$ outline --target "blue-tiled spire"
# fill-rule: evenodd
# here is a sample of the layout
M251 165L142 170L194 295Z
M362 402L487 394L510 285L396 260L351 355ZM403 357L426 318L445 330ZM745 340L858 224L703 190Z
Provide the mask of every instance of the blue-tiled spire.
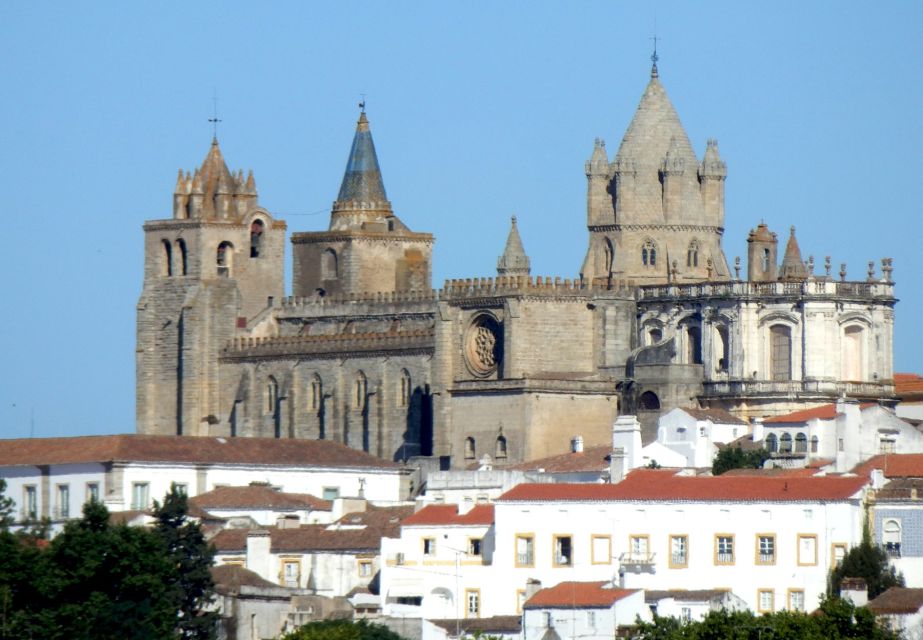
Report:
M366 209L390 209L386 194L368 121L364 110L360 115L345 172L335 207L340 210L357 208Z

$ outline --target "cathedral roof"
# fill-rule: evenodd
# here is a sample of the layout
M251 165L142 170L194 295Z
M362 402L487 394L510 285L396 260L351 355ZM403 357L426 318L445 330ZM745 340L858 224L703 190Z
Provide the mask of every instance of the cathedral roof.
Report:
M390 208L387 198L374 144L367 117L364 111L360 114L342 183L337 199L337 205L366 203L373 208Z
M698 164L694 150L666 91L655 72L648 83L634 116L623 138L616 156L616 162L631 160L640 168L659 167L669 151L672 160L681 160L687 163L690 168Z
M530 271L530 259L526 254L518 231L516 216L511 216L511 226L503 255L498 260L498 264L497 269L498 275L529 275Z
M791 226L790 235L786 248L779 274L779 279L785 281L802 281L806 279L808 275L803 261L802 260L799 247L795 235L795 227Z

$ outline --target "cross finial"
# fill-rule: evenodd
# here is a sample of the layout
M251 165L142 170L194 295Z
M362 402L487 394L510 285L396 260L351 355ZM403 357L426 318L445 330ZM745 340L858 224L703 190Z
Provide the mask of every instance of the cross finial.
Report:
M218 101L216 88L213 92L213 117L208 119L208 123L209 122L213 124L213 140L217 141L217 124L223 121L217 117L217 103Z
M657 35L657 30L656 17L655 15L654 22L654 35L650 38L653 42L653 50L652 54L650 58L652 62L651 78L658 77L658 73L657 64L659 57L657 53L657 43L659 39Z

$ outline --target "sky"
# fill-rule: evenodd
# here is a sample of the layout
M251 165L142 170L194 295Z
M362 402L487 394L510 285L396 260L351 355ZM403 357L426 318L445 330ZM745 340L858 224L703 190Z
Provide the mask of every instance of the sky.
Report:
M198 167L208 150L217 95L218 137L230 169L254 169L261 204L295 231L324 230L341 181L363 93L389 199L409 228L435 234L433 281L493 275L514 213L535 275L576 277L587 247L584 164L600 136L614 154L649 78L653 34L657 34L660 76L699 156L714 137L727 164L725 255L746 257L746 233L763 219L784 241L794 224L803 255L847 265L848 279L865 279L868 261L893 257L896 294L895 370L923 372L923 342L916 333L923 312L921 206L923 202L923 2L595 2L340 2L80 2L6 2L0 10L0 179L6 235L0 254L2 272L0 437L38 437L133 432L135 312L142 285L143 221L170 217L177 170Z

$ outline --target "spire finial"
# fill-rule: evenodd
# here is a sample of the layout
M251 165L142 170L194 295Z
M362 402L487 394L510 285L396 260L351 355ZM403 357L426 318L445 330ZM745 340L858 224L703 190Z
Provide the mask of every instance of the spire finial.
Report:
M651 77L656 79L658 76L658 72L657 63L659 59L657 52L657 43L659 39L657 35L657 30L656 17L655 15L654 24L654 35L650 38L653 42L653 50L652 54L650 58L652 62Z
M365 113L366 105L366 94L362 93L361 95L360 93L360 101L358 105L360 109L360 113L364 114Z
M208 123L209 122L213 124L213 143L217 143L217 124L223 121L217 117L217 101L218 103L217 93L216 89L213 89L213 117L208 119Z

